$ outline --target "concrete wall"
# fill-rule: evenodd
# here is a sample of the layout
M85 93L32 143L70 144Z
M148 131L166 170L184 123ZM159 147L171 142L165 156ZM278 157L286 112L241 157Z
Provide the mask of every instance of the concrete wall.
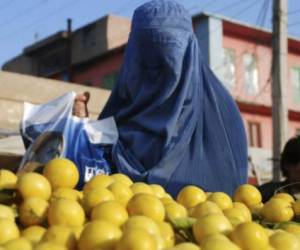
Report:
M70 91L74 91L77 93L81 93L88 90L91 94L91 98L88 107L92 118L96 118L108 99L110 92L102 89L89 87L52 80L47 79L0 71L0 129L9 130L18 130L20 121L21 121L23 110L23 104L25 101L37 104L43 103L56 98Z
M87 26L81 28L73 33L72 40L72 63L75 64L81 63L83 61L87 61L104 52L107 51L106 33L107 27L107 18L103 18Z
M94 61L96 62L92 64L84 70L80 70L80 69L76 72L74 74L74 79L73 77L74 82L83 84L87 82L91 82L92 86L101 87L103 80L106 75L118 72L122 64L123 60L123 50L112 54L100 60Z
M107 49L109 50L117 48L127 43L131 27L131 22L129 19L117 16L115 16L109 15L107 21L107 37L106 35L107 41Z
M129 19L110 15L108 15L93 23L83 27L78 30L74 32L72 39L72 63L76 64L88 61L105 53L110 50L117 48L125 44L128 39L128 35L130 31L131 23Z

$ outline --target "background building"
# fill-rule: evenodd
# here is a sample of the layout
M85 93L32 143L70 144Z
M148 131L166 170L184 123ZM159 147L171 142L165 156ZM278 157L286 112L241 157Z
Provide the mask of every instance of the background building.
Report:
M131 23L128 19L120 17L108 15L73 32L71 36L71 44L68 43L68 33L65 31L61 31L24 49L23 54L11 60L3 65L3 70L44 77L65 81L70 81L90 86L101 86L110 89L117 75L116 74L122 62L124 49L127 41ZM68 73L70 69L72 73L71 78Z

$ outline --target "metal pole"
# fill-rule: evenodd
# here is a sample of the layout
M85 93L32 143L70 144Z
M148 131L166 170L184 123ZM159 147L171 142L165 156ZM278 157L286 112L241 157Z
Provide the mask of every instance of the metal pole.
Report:
M280 181L280 158L281 152L287 140L288 132L288 111L286 103L287 69L287 55L288 51L287 28L287 0L273 0L273 29L272 46L273 50L272 69L272 110L273 132L273 157L274 161L273 170L273 181Z
M68 81L71 82L72 82L72 19L68 18L67 21L67 69Z

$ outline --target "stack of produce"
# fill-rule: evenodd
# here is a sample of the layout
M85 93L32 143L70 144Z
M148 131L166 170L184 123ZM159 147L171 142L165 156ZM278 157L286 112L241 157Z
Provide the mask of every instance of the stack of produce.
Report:
M174 200L160 185L139 182L133 183L131 179L122 174L114 174L110 176L98 175L85 184L82 190L75 189L79 176L76 166L70 161L66 159L54 159L45 165L41 173L31 172L17 176L8 170L0 169L0 250L155 250L272 250L300 250L300 226L297 222L300 215L300 200L295 201L293 197L285 192L277 194L263 205L260 192L253 186L247 184L239 187L232 198L223 192L205 193L201 188L192 185L184 187Z

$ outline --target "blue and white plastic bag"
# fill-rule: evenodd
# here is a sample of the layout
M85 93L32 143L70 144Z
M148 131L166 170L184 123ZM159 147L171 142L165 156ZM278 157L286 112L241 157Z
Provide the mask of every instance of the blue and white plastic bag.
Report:
M107 157L104 155L108 155L111 148L118 140L118 131L113 117L101 120L92 121L87 118L79 118L72 115L73 106L76 94L73 91L45 104L37 105L29 103L24 103L24 113L21 126L21 130L24 141L30 142L28 144L33 144L37 138L46 133L51 133L60 134L62 138L62 149L60 156L72 160L76 165L80 173L80 177L79 186L81 186L96 174L111 174L112 170Z

